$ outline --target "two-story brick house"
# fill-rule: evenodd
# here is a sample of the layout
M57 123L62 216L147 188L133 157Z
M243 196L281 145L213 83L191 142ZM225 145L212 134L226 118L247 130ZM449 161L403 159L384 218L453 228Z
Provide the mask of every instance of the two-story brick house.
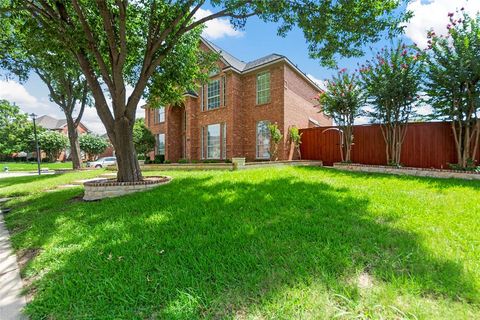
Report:
M269 159L269 136L267 123L277 123L284 137L279 147L279 159L283 160L288 159L290 147L288 130L292 125L301 128L322 125L331 125L331 120L321 113L314 99L321 89L284 56L274 54L246 63L236 58L203 38L200 45L203 50L210 50L219 54L218 73L210 77L210 81L197 91L186 94L183 107L168 107L156 109L145 107L145 122L157 139L155 154L163 154L167 160L175 162L182 158L194 160L214 159L218 160L244 156L248 161Z

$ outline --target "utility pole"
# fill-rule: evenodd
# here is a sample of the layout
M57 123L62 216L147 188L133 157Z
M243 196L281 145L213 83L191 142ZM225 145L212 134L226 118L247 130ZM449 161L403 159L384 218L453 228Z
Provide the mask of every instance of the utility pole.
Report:
M37 157L38 175L41 175L41 156L38 141L37 137L36 124L36 119L37 115L33 113L31 113L30 116L32 118L33 122L34 133L36 148Z

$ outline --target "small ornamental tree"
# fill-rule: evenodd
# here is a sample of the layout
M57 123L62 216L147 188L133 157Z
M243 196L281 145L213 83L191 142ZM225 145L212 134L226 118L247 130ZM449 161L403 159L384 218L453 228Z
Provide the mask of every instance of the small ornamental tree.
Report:
M463 14L460 18L456 18L454 14L449 13L450 21L447 27L449 31L447 36L439 36L432 32L428 33L430 47L427 51L427 77L426 92L429 98L429 102L433 109L433 118L450 121L457 151L457 167L464 169L475 166L477 152L479 147L480 129L480 15L473 17Z
M277 123L270 123L269 125L268 123L268 128L270 136L270 161L274 161L278 160L278 149L280 142L281 141L283 137Z
M155 149L155 138L149 129L145 126L145 122L143 118L140 118L136 120L133 130L133 138L135 147L137 154L145 155L145 158L147 158L147 153Z
M300 151L301 139L302 133L300 133L298 127L294 126L293 126L289 128L289 133L291 142L293 149L294 149L290 158L293 158L293 154L295 150L297 151L299 159L301 159L301 149Z
M365 91L361 84L357 75L348 73L343 69L327 83L326 90L321 93L318 98L321 110L325 115L333 119L334 123L339 126L342 132L341 153L342 162L351 162L351 148L353 144L354 135L353 131L353 127L355 119L364 113L362 109L365 105L366 99Z
M100 136L93 134L84 134L80 136L79 142L81 150L88 154L88 157L94 159L100 154L104 152L108 146L108 141L104 138Z
M68 138L64 135L58 132L54 131L44 131L38 135L38 142L41 150L45 152L49 161L52 162L56 161L62 151L66 149L69 144Z
M417 48L413 46L409 46L399 43L396 47L382 50L372 61L368 61L360 70L361 78L367 95L368 101L373 106L373 111L369 112L374 122L380 123L383 136L386 146L386 157L388 165L400 165L402 144L404 140L407 128L407 124L412 116L415 115L415 107L420 100L418 94L421 88L421 82L423 69L422 56Z

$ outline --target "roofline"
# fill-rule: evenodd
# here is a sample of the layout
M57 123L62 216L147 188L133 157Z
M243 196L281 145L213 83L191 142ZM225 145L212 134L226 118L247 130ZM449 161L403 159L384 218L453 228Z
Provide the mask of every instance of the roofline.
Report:
M220 52L214 48L210 45L209 41L202 37L200 37L202 43L203 43L209 48L213 51L220 54L220 59L227 67L223 68L223 71L232 70L240 74L245 74L281 61L283 60L294 70L305 80L313 86L317 91L322 91L322 89L301 70L287 57L283 55L279 55L280 57L276 59L259 65L253 68L244 70L239 70L231 65L221 56ZM231 54L226 51L222 49L222 51L226 52L231 55Z
M246 74L254 71L274 64L282 61L286 63L288 65L295 71L305 80L314 87L317 91L322 91L322 89L311 79L302 71L285 56L281 56L281 57L263 64L261 64L253 68L242 71L240 71L237 69L233 67L229 66L223 69L224 71L231 70L232 70L240 74Z
M220 55L220 60L226 65L230 66L230 64L221 56L220 52L210 45L210 43L205 38L201 37L200 36L200 41L204 44L211 50L216 53Z

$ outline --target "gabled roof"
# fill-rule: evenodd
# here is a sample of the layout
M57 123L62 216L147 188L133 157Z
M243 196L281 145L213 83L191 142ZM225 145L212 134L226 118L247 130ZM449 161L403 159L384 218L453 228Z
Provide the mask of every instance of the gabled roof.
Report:
M36 120L37 125L38 125L48 130L55 130L60 129L65 125L66 121L66 119L64 123L62 121L44 114L43 116L38 117Z
M314 87L320 91L322 89L313 81L284 55L274 53L255 60L249 62L245 62L235 57L231 54L216 45L208 40L202 37L201 40L204 44L214 52L219 54L222 60L227 66L225 69L231 68L239 73L245 73L266 65L280 61L284 61L286 63L309 83Z
M67 120L65 119L57 119L47 115L39 116L36 120L36 124L48 130L60 130L64 128L67 124ZM85 131L90 131L83 123L79 123L87 130Z

